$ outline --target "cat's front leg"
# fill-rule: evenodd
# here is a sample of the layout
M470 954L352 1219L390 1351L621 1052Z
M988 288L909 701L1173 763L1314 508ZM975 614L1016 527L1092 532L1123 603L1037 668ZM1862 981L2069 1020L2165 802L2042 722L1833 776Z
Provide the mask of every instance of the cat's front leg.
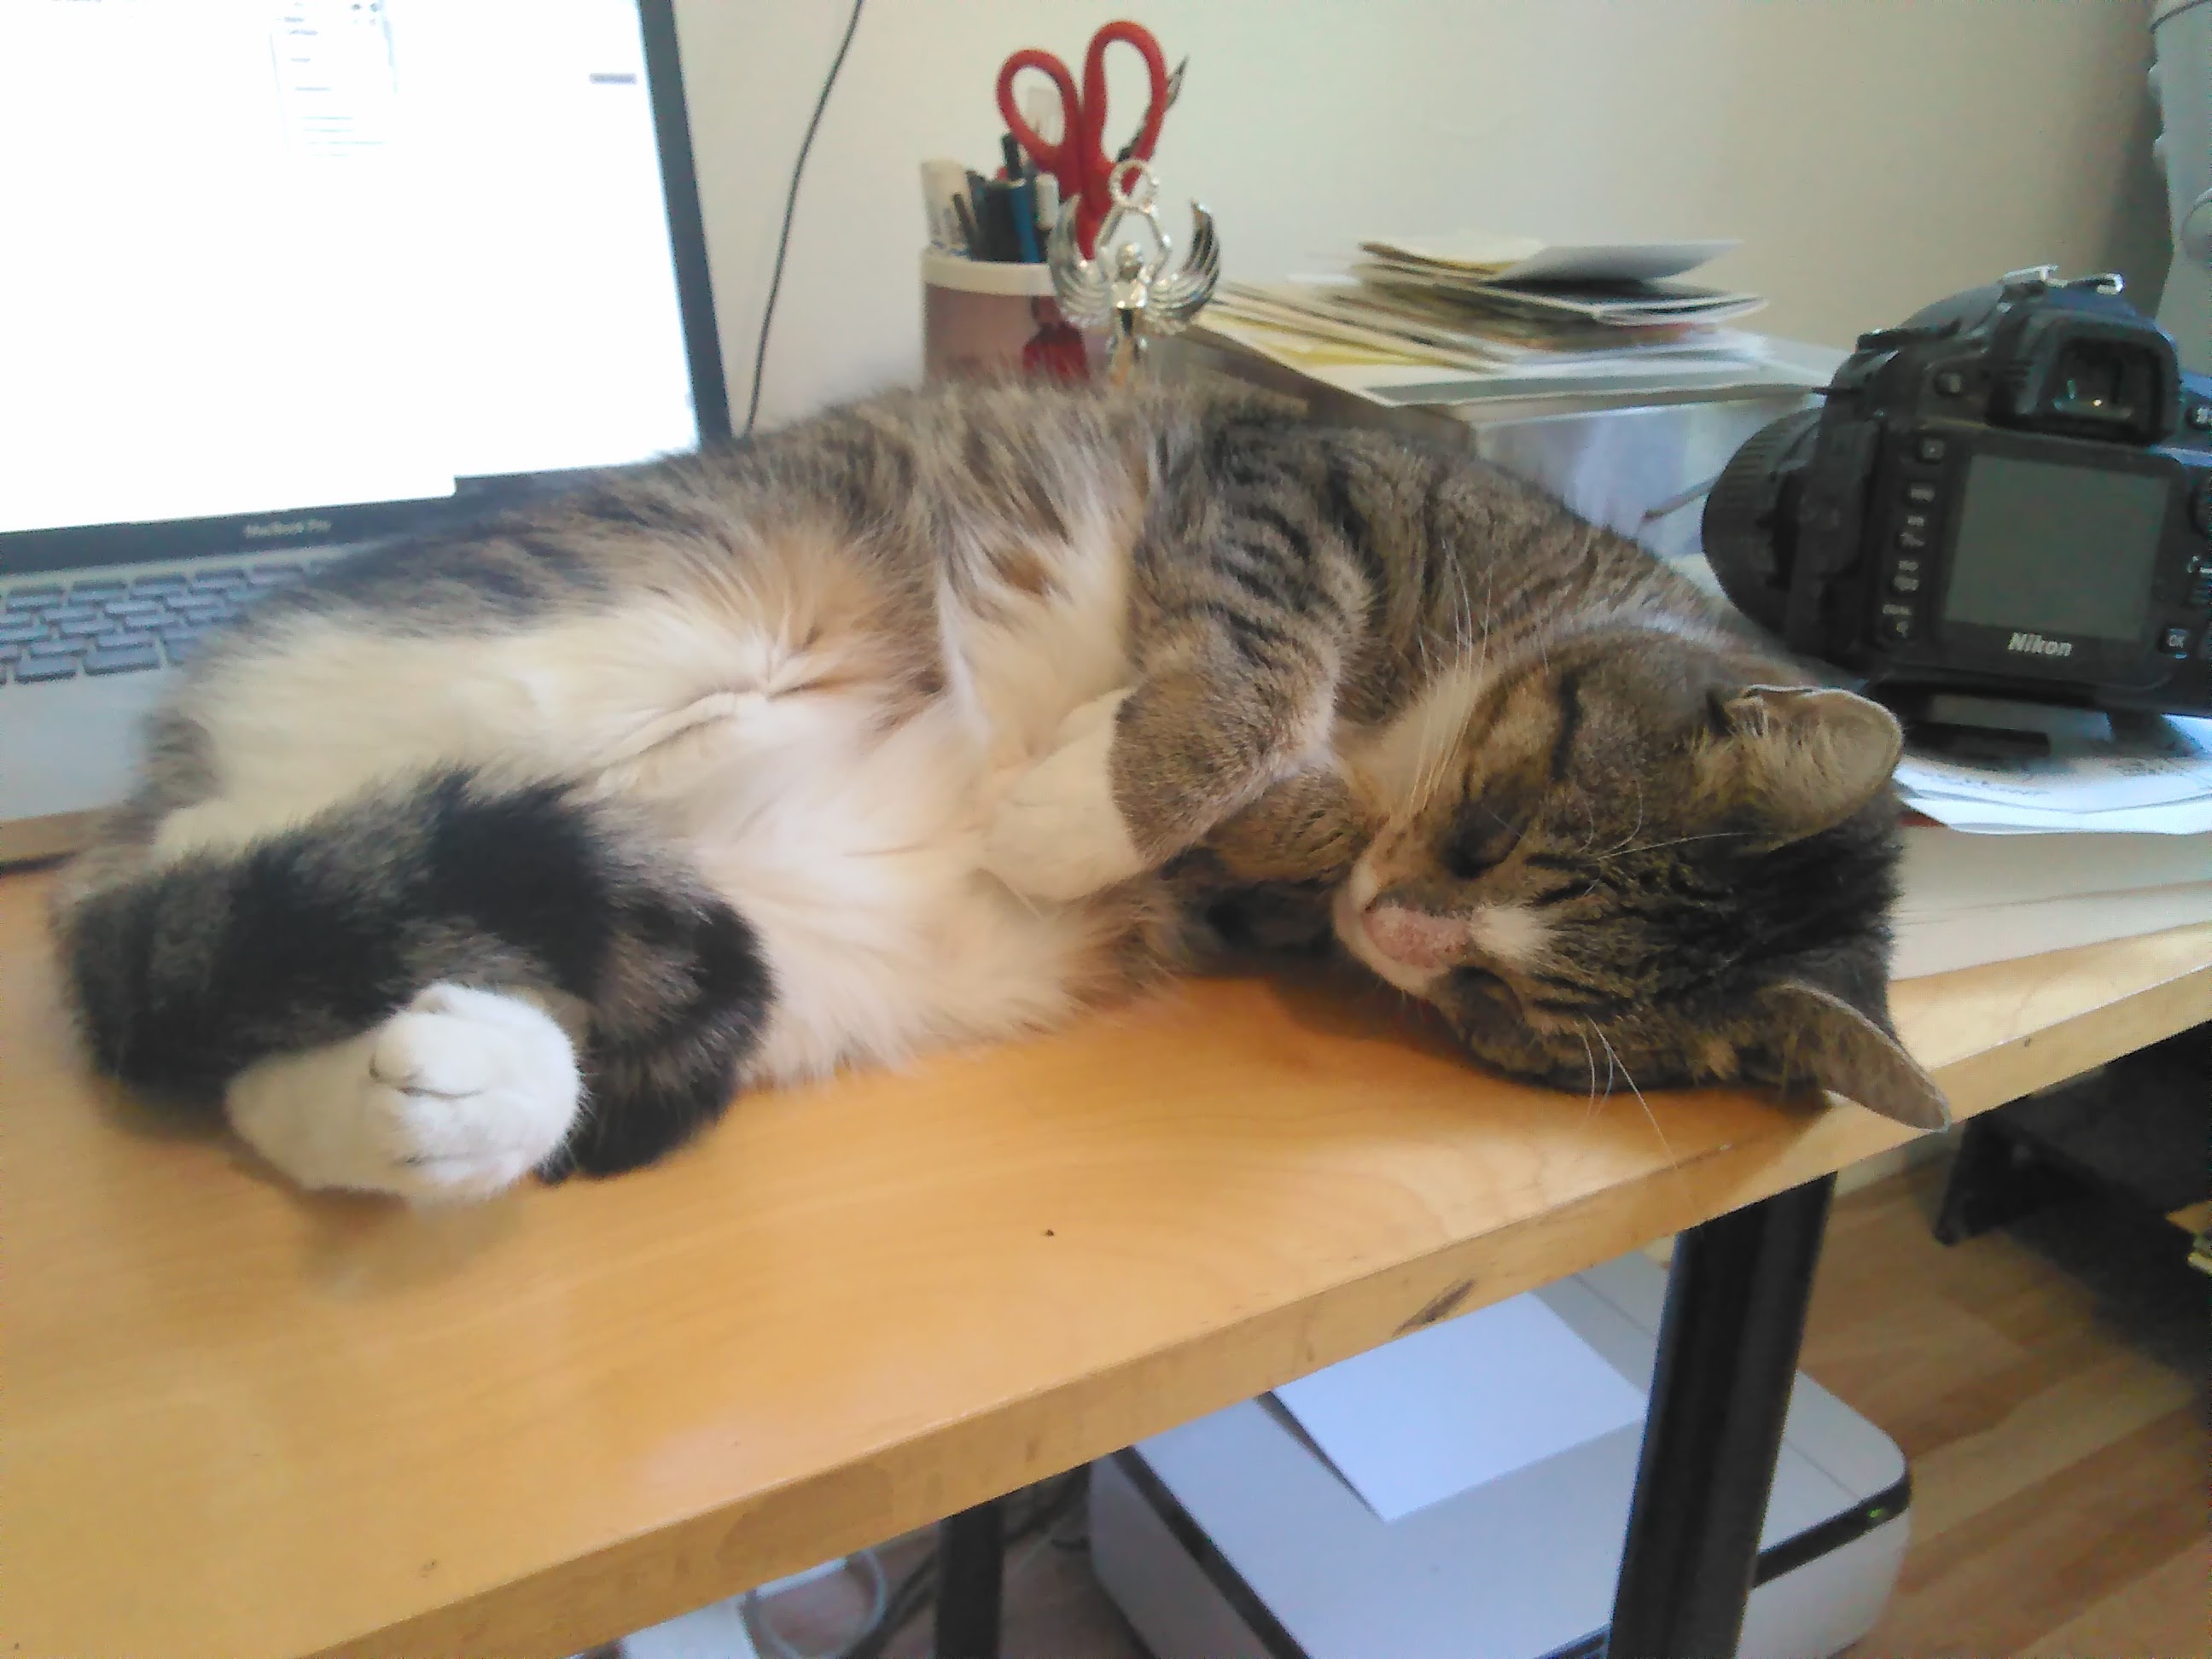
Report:
M1258 495L1242 485L1209 495L1192 513L1164 514L1159 537L1133 555L1148 589L1136 686L1085 705L1069 717L1054 751L1019 781L1000 807L987 836L986 865L1019 893L1042 899L1070 900L1167 864L1286 781L1328 765L1340 672L1366 606L1358 562L1334 556L1326 526L1293 522L1279 491Z
M999 803L985 836L984 866L1015 891L1029 897L1062 902L1080 898L1142 873L1148 863L1133 840L1113 793L1112 761L1119 709L1132 693L1126 687L1076 708L1062 722L1050 753L1024 773Z
M1334 684L1319 673L1261 675L1235 663L1175 668L1079 707L1063 722L1054 750L1017 781L994 815L985 842L985 866L1016 891L1037 899L1071 901L1159 867L1287 785L1327 772ZM1265 813L1253 826L1271 836L1279 826Z
M1270 786L1255 802L1224 820L1203 842L1232 880L1246 884L1295 884L1334 887L1346 879L1374 831L1358 806L1349 782L1333 763L1324 763L1296 773Z
M1343 774L1332 763L1296 773L1267 789L1261 798L1220 824L1199 848L1169 866L1170 886L1186 911L1224 945L1296 951L1317 945L1330 939L1332 900L1374 833Z

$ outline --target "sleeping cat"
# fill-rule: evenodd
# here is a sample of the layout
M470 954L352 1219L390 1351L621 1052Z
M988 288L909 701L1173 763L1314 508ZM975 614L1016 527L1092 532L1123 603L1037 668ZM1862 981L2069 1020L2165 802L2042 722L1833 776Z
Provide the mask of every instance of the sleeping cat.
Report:
M1282 941L1327 931L1383 980L1435 1005L1483 1061L1579 1092L1609 1081L1823 1084L1915 1125L1944 1121L1942 1096L1890 1034L1885 993L1899 728L1884 711L1759 654L1644 550L1467 457L1170 388L1108 394L1004 386L899 392L804 422L753 444L652 465L470 534L376 551L268 599L199 661L153 728L143 787L58 887L53 917L82 1027L98 1066L136 1085L211 1102L270 1164L300 1183L435 1198L487 1195L527 1175L619 1171L659 1158L718 1116L734 1091L1051 1025L1189 959L1219 922Z

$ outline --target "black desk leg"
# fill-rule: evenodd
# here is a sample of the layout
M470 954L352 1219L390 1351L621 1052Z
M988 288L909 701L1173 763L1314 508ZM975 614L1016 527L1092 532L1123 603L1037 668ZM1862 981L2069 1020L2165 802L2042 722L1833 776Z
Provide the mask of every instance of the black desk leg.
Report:
M1000 1502L994 1499L951 1516L939 1523L939 1586L934 1628L934 1659L998 1659L1000 1649L1003 1538Z
M1728 1659L1740 1637L1834 1180L1824 1176L1681 1233L1673 1257L1647 1422L1607 1652L1609 1659Z

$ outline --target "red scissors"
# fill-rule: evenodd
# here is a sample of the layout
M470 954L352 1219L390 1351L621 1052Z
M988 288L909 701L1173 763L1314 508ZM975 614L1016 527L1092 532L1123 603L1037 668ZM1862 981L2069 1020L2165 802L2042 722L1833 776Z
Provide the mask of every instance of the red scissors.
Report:
M1161 48L1150 31L1130 21L1115 21L1101 27L1088 44L1079 94L1069 68L1057 56L1035 48L1016 52L1005 61L997 81L997 105L1008 130L1040 166L1057 178L1063 199L1079 202L1075 231L1085 258L1091 256L1096 234L1111 205L1109 185L1113 172L1127 160L1150 161L1172 94L1170 79ZM1134 47L1145 59L1150 83L1149 104L1136 137L1118 158L1109 158L1103 145L1108 98L1103 62L1107 47L1116 41ZM1023 69L1038 70L1051 78L1062 106L1061 139L1048 144L1022 116L1012 94L1015 78Z

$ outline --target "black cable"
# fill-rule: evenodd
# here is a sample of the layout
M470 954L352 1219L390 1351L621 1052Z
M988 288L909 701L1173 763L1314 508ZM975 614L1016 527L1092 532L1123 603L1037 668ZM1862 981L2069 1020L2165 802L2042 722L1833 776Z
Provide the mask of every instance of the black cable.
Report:
M793 167L758 340L744 435L750 436L755 428L761 397L766 352L789 243L804 166L857 27L866 0L854 0L848 22L819 94Z

